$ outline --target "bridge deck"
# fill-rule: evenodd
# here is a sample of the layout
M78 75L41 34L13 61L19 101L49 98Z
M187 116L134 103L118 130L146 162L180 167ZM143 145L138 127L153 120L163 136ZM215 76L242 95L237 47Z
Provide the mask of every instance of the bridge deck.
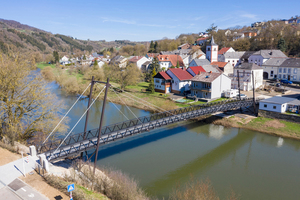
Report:
M240 101L235 100L212 103L205 104L192 106L154 114L136 119L127 121L120 123L104 127L101 130L100 146L114 141L153 129L159 127L173 123L201 116L211 114L222 111L237 109L241 107L248 107L253 105L253 99L245 99ZM47 159L51 161L79 154L80 153L97 147L98 128L85 133L81 133L70 136L61 146L56 152L56 150L59 145L62 141L62 139L51 142L46 143L37 147L39 153L44 153Z

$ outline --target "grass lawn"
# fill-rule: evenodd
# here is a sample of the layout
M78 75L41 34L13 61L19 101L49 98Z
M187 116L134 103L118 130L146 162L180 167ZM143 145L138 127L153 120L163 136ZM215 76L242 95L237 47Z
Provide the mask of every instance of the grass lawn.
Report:
M37 64L37 68L40 68L41 70L48 66L52 67L50 68L55 68L55 64L39 63Z
M141 82L136 85L128 86L125 88L131 91L136 91L141 92L142 89L145 89L145 91L148 87L150 83L146 82Z

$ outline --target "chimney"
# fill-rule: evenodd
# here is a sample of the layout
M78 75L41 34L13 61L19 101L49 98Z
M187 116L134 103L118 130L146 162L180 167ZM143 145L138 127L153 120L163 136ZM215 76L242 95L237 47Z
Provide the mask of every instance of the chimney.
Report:
M199 71L198 74L199 76L201 73L201 71Z
M211 73L212 73L212 71L208 72Z

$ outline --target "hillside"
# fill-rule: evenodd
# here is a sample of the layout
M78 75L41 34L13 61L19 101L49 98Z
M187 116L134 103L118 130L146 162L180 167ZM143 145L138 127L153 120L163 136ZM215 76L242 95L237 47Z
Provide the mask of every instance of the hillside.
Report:
M117 41L107 42L104 40L95 41L89 40L81 40L68 36L60 34L53 34L49 32L27 25L22 24L18 22L11 20L0 19L0 51L4 52L4 53L8 52L8 49L22 53L27 52L39 52L43 54L50 54L54 51L69 53L81 53L84 51L94 52L98 52L104 49L113 47L114 48L119 48L125 45L145 44L147 42L134 42L122 40L123 41Z

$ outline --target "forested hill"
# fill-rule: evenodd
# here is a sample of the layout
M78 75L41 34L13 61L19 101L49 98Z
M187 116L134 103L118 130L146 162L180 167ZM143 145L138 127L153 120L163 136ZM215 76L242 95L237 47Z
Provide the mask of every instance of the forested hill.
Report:
M84 51L94 52L98 52L104 49L113 47L118 48L125 45L146 44L141 42L133 42L125 40L118 40L110 42L106 42L105 40L94 41L88 40L81 40L68 36L60 34L53 34L49 32L27 25L22 24L18 22L12 20L8 20L0 19L0 52L6 53L10 50L16 52L24 53L33 52L38 52L44 54L50 54L54 51L70 53L71 52L80 54Z

